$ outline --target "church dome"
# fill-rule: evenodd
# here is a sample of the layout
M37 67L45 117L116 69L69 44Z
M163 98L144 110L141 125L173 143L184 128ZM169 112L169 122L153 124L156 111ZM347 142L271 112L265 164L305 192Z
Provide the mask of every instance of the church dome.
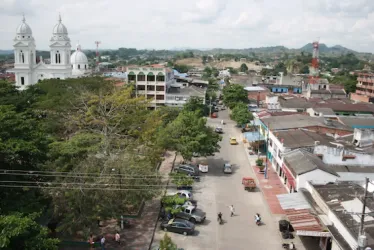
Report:
M53 34L62 34L66 35L68 32L66 27L64 27L66 26L62 24L61 16L59 15L58 23L54 26L53 30Z
M78 43L76 51L71 55L71 57L70 61L72 65L77 64L87 65L88 64L88 60L86 56L81 50L81 47Z
M23 17L22 22L18 27L16 32L18 33L16 34L28 34L28 35L32 34L32 31L28 24L26 22L25 17Z

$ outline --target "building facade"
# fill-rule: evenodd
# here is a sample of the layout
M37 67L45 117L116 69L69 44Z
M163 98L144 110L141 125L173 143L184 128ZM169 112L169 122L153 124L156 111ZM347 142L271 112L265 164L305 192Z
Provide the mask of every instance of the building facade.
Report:
M359 102L373 102L372 100L374 97L374 74L359 73L357 80L356 91L355 93L351 93L351 100Z
M45 63L40 56L39 60L36 56L36 44L30 27L26 22L25 17L23 17L22 22L17 28L13 46L14 48L14 57L15 59L14 68L7 71L15 73L15 78L16 84L21 90L42 80L51 78L64 79L73 77L77 77L77 73L82 74L83 68L78 71L73 71L74 67L76 67L75 62L71 56L71 44L67 29L62 23L61 16L59 16L58 23L54 26L51 38L50 39L50 63ZM80 65L84 65L84 71L88 69L88 64L87 59L84 54L85 61L80 61Z

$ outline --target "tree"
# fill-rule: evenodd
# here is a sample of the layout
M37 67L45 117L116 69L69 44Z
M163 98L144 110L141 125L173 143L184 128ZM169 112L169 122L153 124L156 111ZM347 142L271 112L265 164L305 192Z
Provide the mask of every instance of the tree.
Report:
M17 213L10 215L0 215L0 226L1 230L0 239L0 249L9 250L37 250L41 249L46 250L57 250L59 241L58 239L48 237L48 229L38 224L35 220L38 216L38 214L31 214L27 216L19 213Z
M190 66L183 64L174 64L173 70L174 69L181 73L187 73L191 68Z
M202 156L208 156L213 154L218 151L220 147L218 143L221 139L219 135L215 133L211 127L206 126L207 120L203 117L199 111L182 111L174 121L169 124L162 132L160 136L160 144L165 148L176 151L182 155L185 160L190 160L192 157L194 152L198 153Z
M242 64L241 64L240 68L240 72L247 72L248 70L248 68L246 64L244 63Z
M232 108L232 112L230 116L232 120L236 121L238 125L239 124L242 125L247 123L251 120L253 120L253 116L251 112L248 109L247 104L243 103L237 103L233 109Z
M243 86L236 84L231 84L229 85L224 87L223 90L223 101L228 108L233 109L237 102L242 102L247 103L248 101L248 96L247 92L243 87Z
M200 116L204 116L208 114L209 112L207 105L203 104L201 98L197 97L190 97L188 101L184 106L183 109L184 111L197 112Z
M172 242L171 238L165 233L164 237L163 238L160 242L160 250L176 250L178 249L176 244Z

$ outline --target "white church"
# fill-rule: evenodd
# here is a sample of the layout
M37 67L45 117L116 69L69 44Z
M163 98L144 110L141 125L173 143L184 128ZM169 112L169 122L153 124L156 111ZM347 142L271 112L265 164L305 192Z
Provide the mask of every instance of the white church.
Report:
M54 78L59 79L76 78L89 74L88 65L88 61L86 55L82 52L79 44L78 44L75 52L71 55L71 44L67 29L61 22L61 16L59 16L58 23L54 26L52 36L50 40L50 63L45 63L41 57L37 61L36 54L36 47L34 38L30 27L26 22L25 17L23 17L22 23L18 26L14 40L14 60L15 58L14 68L8 71L15 73L16 84L21 90L42 80Z

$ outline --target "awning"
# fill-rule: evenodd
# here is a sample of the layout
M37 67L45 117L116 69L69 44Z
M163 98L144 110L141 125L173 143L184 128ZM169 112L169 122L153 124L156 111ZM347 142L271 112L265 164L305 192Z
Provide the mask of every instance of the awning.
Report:
M135 75L135 73L131 71L131 72L128 73L129 77L131 75Z
M245 131L244 136L248 142L263 141L265 140L264 136L259 133L260 132L254 131L256 132L246 132Z
M156 75L160 76L164 76L165 75L161 72L160 72Z
M302 193L292 193L288 194L276 195L279 201L281 206L285 213L290 223L296 232L296 235L304 236L323 237L330 237L331 235L330 233L325 231L323 226L318 219L317 215L312 214L312 208Z
M149 76L153 76L155 75L151 72L150 72L146 75Z
M138 75L146 75L142 72L139 72Z

